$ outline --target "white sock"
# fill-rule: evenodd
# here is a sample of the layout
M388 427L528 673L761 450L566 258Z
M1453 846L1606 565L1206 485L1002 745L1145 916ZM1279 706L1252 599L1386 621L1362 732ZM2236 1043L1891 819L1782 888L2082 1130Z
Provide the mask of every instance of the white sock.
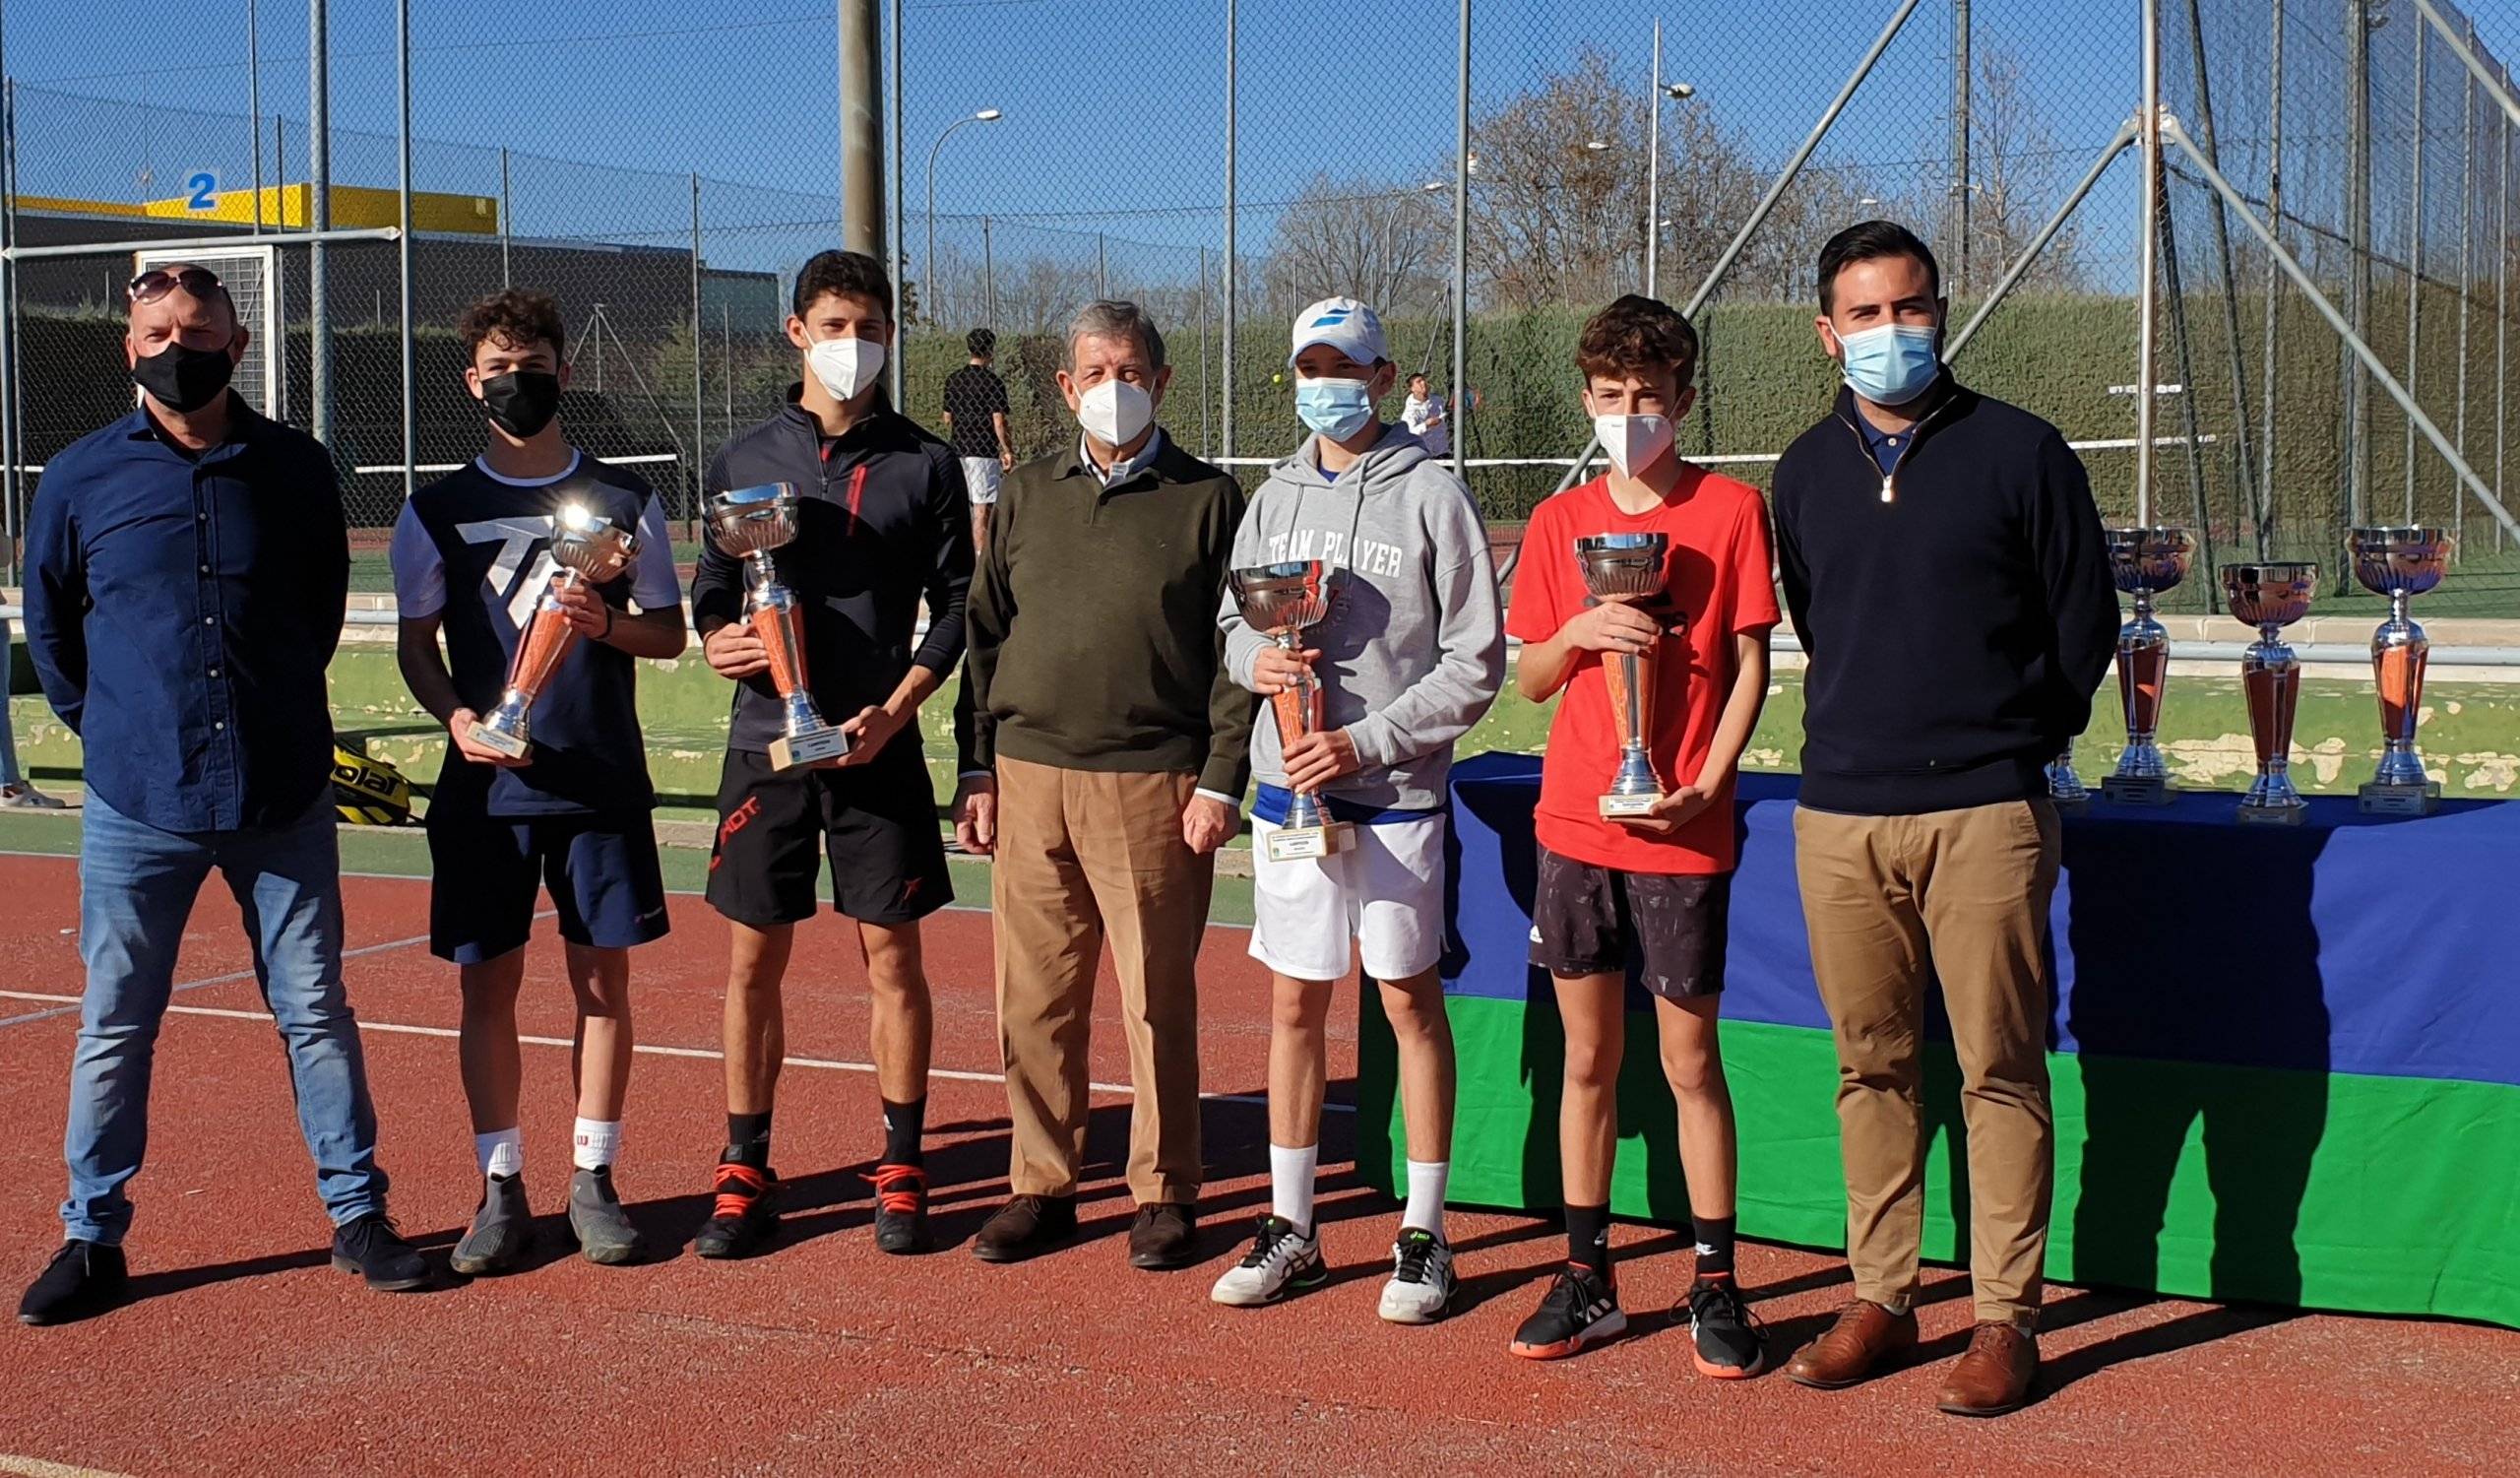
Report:
M1270 1157L1274 1214L1292 1223L1298 1232L1307 1235L1312 1232L1313 1204L1318 1154L1318 1144L1290 1148L1271 1143Z
M475 1134L476 1159L483 1176L511 1177L521 1173L523 1157L521 1128L511 1127L486 1133Z
M1450 1162L1420 1162L1411 1158L1407 1163L1408 1193L1402 1223L1404 1229L1418 1229L1443 1237L1443 1213Z
M591 1170L610 1167L615 1163L620 1143L620 1123L590 1120L582 1117L575 1120L573 1164L578 1169Z

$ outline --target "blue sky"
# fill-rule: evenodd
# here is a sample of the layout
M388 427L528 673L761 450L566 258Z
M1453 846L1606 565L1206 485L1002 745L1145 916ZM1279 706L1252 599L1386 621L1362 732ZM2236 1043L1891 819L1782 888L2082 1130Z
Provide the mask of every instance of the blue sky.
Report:
M603 8L523 7L478 0L414 0L415 101L422 188L494 193L497 147L609 169L518 164L516 225L527 232L670 241L687 228L686 170L754 189L711 188L710 215L758 235L761 254L784 255L838 187L834 38L829 0L614 0ZM1186 251L1217 238L1222 170L1223 0L909 0L905 32L910 236L921 232L927 149L944 125L984 105L1008 115L955 136L936 180L948 236L976 236L968 217L1027 218L999 236L1000 251L1102 233ZM6 0L6 71L29 91L20 114L23 190L134 198L171 195L199 169L244 182L246 90L245 0ZM1255 0L1241 8L1241 197L1254 205L1292 196L1316 168L1417 181L1438 171L1451 148L1455 39L1453 0ZM1757 8L1731 0L1478 0L1474 66L1478 97L1504 96L1597 46L1625 84L1642 88L1649 23L1666 23L1667 67L1774 161L1797 140L1891 9L1886 0L1802 0ZM2073 173L2131 106L2135 60L2133 0L1977 0L1976 45L2009 49L2029 63L2034 100ZM1927 0L1823 153L1900 170L1938 152L1949 72L1950 0ZM385 0L335 0L332 11L337 177L390 186L392 150L357 134L390 135L395 123L393 6ZM305 5L264 0L260 50L264 107L297 122L305 116ZM2520 5L2480 0L2475 9L2488 45L2520 45ZM55 101L61 93L199 111L189 119ZM2209 10L2262 15L2259 1L2208 0ZM1246 247L1258 249L1266 217L1245 218ZM99 37L149 37L105 51Z

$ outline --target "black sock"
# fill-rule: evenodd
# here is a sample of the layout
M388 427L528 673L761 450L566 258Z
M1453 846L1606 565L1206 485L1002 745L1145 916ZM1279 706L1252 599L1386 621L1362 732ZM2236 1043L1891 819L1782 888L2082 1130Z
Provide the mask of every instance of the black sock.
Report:
M764 1170L769 1166L772 1113L765 1111L757 1114L727 1114L726 1161Z
M923 1164L921 1146L926 1099L924 1095L909 1103L895 1103L885 1099L882 1104L886 1142L883 1163L915 1167Z
M1567 1205L1564 1210L1569 1246L1569 1260L1584 1265L1606 1280L1610 1276L1610 1254L1608 1235L1609 1212L1607 1205L1592 1206Z
M1693 1213L1691 1217L1695 1242L1696 1275L1701 1278L1716 1277L1732 1278L1733 1272L1735 1217L1731 1216L1715 1218L1697 1216Z

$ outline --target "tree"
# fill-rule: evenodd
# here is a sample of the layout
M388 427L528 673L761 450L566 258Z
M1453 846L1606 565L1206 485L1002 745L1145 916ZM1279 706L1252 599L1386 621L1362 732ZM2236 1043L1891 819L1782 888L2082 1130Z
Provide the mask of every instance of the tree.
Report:
M1343 179L1317 172L1279 217L1263 271L1263 289L1271 304L1289 313L1327 295L1350 294L1388 313L1441 301L1446 288L1447 205L1418 185L1360 176Z
M2019 257L2062 199L2077 160L2065 158L2041 112L2021 56L1999 45L1980 50L1970 98L1969 277L1971 288L1982 291ZM2081 222L2070 217L2020 286L2050 290L2079 290L2088 285L2089 273L2083 255L2085 234ZM1939 209L1921 212L1921 219L1942 221L1944 240L1958 242L1958 192L1948 189Z

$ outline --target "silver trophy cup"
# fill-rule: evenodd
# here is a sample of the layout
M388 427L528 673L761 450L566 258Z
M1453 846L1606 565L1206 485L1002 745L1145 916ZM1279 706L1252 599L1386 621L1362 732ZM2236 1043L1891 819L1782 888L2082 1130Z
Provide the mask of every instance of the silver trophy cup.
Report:
M2114 585L2132 598L2132 612L2117 636L2117 669L2127 739L2114 771L2103 781L2103 795L2114 804L2163 805L2170 802L2169 767L2156 739L2169 669L2169 633L2155 617L2155 597L2177 586L2186 577L2194 545L2190 534L2179 528L2122 528L2104 531Z
M705 506L711 539L724 553L745 560L747 575L746 620L768 653L770 678L783 706L782 735L768 748L774 767L782 770L831 760L849 752L848 734L824 721L810 699L803 615L791 592L778 581L772 552L793 541L797 534L799 494L795 484L778 482L711 493Z
M524 757L531 747L531 710L561 662L576 643L577 633L555 594L546 588L522 626L500 702L472 728L469 736L478 744L514 758ZM555 515L548 551L560 570L559 585L601 585L619 577L639 548L636 533L572 502Z
M2259 636L2242 655L2242 679L2257 762L2257 774L2239 806L2238 818L2244 822L2290 824L2301 821L2307 804L2289 777L2289 757L2300 685L2300 665L2295 651L2282 640L2282 629L2306 615L2316 591L2318 567L2315 563L2252 563L2224 566L2221 571L2228 610L2233 616L2259 629Z
M1244 620L1291 655L1301 650L1304 631L1327 617L1333 596L1331 569L1320 559L1243 567L1229 571L1228 581ZM1349 837L1348 824L1332 822L1315 795L1298 790L1291 796L1285 823L1270 834L1266 849L1271 862L1286 862L1326 856L1343 849ZM1322 726L1324 697L1318 679L1308 674L1292 686L1272 695L1271 703L1283 753Z
M2363 587L2390 600L2389 615L2373 634L2371 653L2385 744L2374 777L2359 790L2360 808L2367 813L2424 814L2438 804L2439 787L2426 774L2417 743L2429 644L2424 629L2409 614L2410 600L2436 587L2445 574L2454 540L2444 529L2426 527L2364 527L2351 531L2350 546L2356 577Z
M1620 654L1603 670L1609 691L1613 724L1621 744L1619 761L1608 793L1599 799L1600 813L1606 818L1649 816L1666 793L1652 766L1649 751L1660 653ZM1586 588L1597 602L1636 603L1661 594L1669 541L1663 534L1606 534L1576 539L1574 548Z

